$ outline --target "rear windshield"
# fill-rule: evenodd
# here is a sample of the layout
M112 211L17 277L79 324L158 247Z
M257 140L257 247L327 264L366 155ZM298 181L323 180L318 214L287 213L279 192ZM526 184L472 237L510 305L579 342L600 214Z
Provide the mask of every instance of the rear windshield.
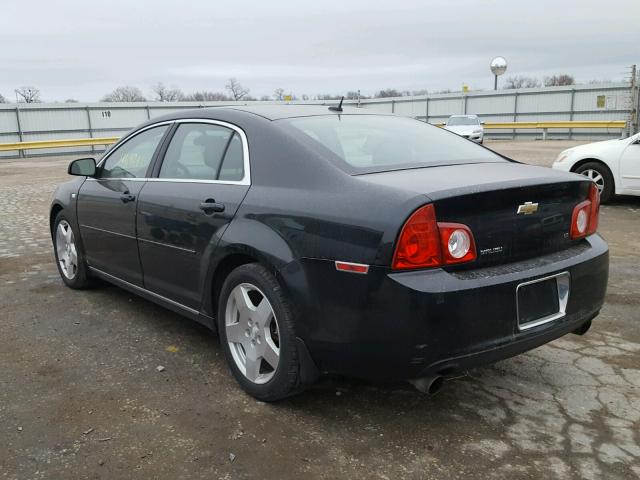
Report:
M291 132L306 143L320 148L342 169L351 174L371 173L394 170L466 163L501 162L508 160L455 134L417 120L402 117L378 115L328 115L320 116L289 118L280 121L289 127Z

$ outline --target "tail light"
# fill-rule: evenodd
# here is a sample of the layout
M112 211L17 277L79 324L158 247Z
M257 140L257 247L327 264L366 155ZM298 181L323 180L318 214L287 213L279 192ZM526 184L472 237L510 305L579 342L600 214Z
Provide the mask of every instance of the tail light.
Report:
M595 183L591 183L589 191L588 199L576 205L573 211L570 232L571 239L581 239L596 232L598 226L599 218L600 195Z
M465 224L437 222L433 204L428 204L415 211L405 223L399 235L392 263L392 269L410 269L432 267L468 262L476 259L475 244L471 230Z

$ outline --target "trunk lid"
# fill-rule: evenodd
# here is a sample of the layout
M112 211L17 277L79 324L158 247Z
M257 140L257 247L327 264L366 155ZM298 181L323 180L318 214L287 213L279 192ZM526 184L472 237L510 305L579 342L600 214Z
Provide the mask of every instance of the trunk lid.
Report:
M526 259L565 249L577 243L569 238L570 226L574 207L588 196L589 182L582 177L545 168L506 162L447 166L365 175L367 181L405 189L424 195L434 202L438 222L463 223L473 231L478 256L476 261L451 268L461 269L476 268Z

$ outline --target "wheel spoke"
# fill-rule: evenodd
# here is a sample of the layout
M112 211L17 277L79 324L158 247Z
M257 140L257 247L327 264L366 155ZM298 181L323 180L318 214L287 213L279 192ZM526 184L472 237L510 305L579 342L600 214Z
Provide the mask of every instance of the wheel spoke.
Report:
M63 247L66 242L66 235L63 224L61 222L58 226L56 235L56 242L57 246Z
M603 179L602 175L598 174L595 174L597 175L593 177L594 182L599 183L603 181Z
M244 343L247 338L245 334L246 332L246 326L239 322L231 325L226 325L226 334L228 342L240 343Z
M69 263L74 267L74 271L78 264L77 253L77 252L75 248L75 245L72 245L72 246L69 253Z
M248 379L255 382L259 375L261 361L258 357L257 359L253 353L247 352L246 360L245 365L245 374Z
M244 286L240 285L233 290L233 296L235 301L236 307L243 318L253 306L249 297L247 289Z
M265 343L265 348L262 357L274 370L276 369L279 361L279 350L273 343L269 337Z
M266 297L263 297L256 308L252 316L259 324L261 326L265 327L268 323L272 315L272 309L270 304Z

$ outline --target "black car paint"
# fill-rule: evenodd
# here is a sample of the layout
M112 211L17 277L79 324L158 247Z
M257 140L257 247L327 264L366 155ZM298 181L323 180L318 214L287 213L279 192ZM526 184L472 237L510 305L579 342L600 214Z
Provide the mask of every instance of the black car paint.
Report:
M136 209L138 243L142 255L141 278L135 276L135 261L129 271L109 267L109 260L121 261L114 249L127 248L120 240L103 240L105 260L99 264L113 282L214 328L216 276L230 258L256 259L272 269L296 305L301 320L296 327L304 355L321 371L371 378L409 378L444 370L450 371L486 360L505 357L575 330L595 316L602 305L607 280L608 256L606 244L597 234L578 242L565 240L518 256L477 263L472 267L393 272L390 267L395 240L406 218L417 208L432 201L450 221L464 219L464 205L472 206L484 194L499 191L504 208L514 211L522 198L533 201L540 184L569 190L585 199L588 183L577 175L508 162L442 166L377 174L349 176L285 131L275 120L294 115L333 114L324 107L274 107L269 110L243 107L187 111L155 119L137 128L163 121L194 118L222 120L240 127L247 135L251 166L251 185L224 192L221 185L201 184L186 191L183 184L152 182L144 184L138 197L127 206ZM567 270L571 275L571 299L566 318L549 325L518 333L515 321L515 286L520 282ZM70 194L79 193L80 202L91 199L83 187L96 180L78 178L57 188L53 207L76 212L77 204ZM472 229L518 229L511 218L484 217L476 215ZM336 271L334 260L371 264L367 276ZM209 217L198 206L207 196L225 204L225 212ZM542 229L543 212L526 219L534 228ZM157 174L161 160L157 153L150 170ZM114 196L122 193L129 186L113 185ZM555 213L566 222L566 209ZM183 250L157 245L169 242ZM557 260L559 251L571 256ZM357 110L346 114L367 114Z

